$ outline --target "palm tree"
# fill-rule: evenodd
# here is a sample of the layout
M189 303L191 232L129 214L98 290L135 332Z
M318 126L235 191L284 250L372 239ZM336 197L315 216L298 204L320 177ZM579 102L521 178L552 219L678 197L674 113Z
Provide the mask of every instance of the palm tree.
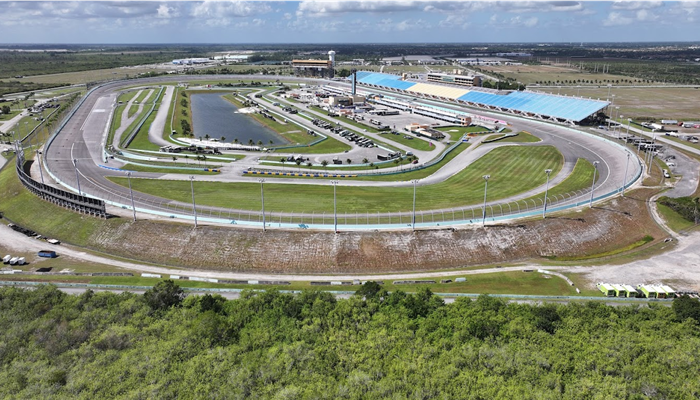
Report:
M322 160L322 162L321 163L324 168L324 169L328 170L326 168L328 164L328 161L326 160Z
M300 159L296 159L296 163L298 167L300 173L300 166L302 162L302 160Z
M238 138L234 138L233 141L234 144L238 144L239 141Z
M172 156L172 158L174 162L177 161L178 158L176 156Z
M205 134L204 138L206 139L204 140L209 140L210 139L210 135L209 134Z
M273 140L269 140L269 144L272 145L274 144L274 141Z
M248 142L250 146L254 145L254 141L251 139L249 139L249 142Z
M363 158L362 163L364 164L366 164L370 161L366 158Z
M347 164L351 164L352 162L352 160L348 158L347 161L346 159Z
M202 160L204 161L205 167L207 166L206 162L207 158L206 155L202 155Z
M224 137L226 136L221 136L220 141L223 142L224 142L226 138Z
M263 144L262 140L260 140L257 142L258 146L262 146Z
M188 163L189 165L189 155L185 155L187 165Z

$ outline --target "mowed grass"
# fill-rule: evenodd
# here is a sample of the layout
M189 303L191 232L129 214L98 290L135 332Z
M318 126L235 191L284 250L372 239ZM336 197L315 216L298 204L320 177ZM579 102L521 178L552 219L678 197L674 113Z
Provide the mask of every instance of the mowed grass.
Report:
M446 181L434 185L418 187L416 201L418 210L440 209L475 204L482 202L484 186L483 175L490 174L489 187L489 199L493 200L518 194L543 184L546 177L540 172L548 168L553 169L556 176L563 164L563 157L553 146L514 147L510 146L495 149ZM342 186L342 182L337 188L338 208L344 212L373 212L406 211L412 208L413 187L370 187ZM264 185L266 210L288 212L333 212L333 188L329 185L308 185L268 184ZM195 190L198 204L239 209L256 210L260 208L260 183L195 182ZM134 190L184 202L189 201L191 197L189 182L136 179L131 179ZM128 182L123 178L109 178L117 183L126 186Z
M548 192L548 196L549 201L553 201L558 196L569 194L576 191L589 189L593 180L594 167L592 163L585 159L579 158L572 173L563 181L559 184L555 186L550 186ZM530 200L533 200L541 206L544 195L539 195L533 196L520 201L526 203ZM599 181L600 176L596 174L596 181Z
M529 143L540 142L541 139L527 132L518 132L517 136L513 136L504 138L499 140L500 143ZM490 139L493 139L505 136L505 134L501 134Z
M105 220L89 216L81 215L74 212L40 199L23 187L18 178L14 166L14 159L0 173L0 197L2 201L2 210L5 216L18 225L28 227L49 237L58 237L62 240L73 243L85 243L102 227L107 226L115 228L124 224L124 220L117 218Z
M574 288L570 286L561 278L535 272L527 273L518 271L493 273L459 275L434 278L424 278L419 280L432 280L438 282L434 284L393 284L393 280L384 280L382 287L391 292L399 290L411 293L427 287L434 293L448 294L455 293L492 294L504 294L555 296L561 295L578 296ZM146 286L153 286L162 279L140 277L139 272L133 271L134 277L108 277L100 276L96 277L63 275L59 276L45 275L28 275L18 276L8 275L2 279L20 281L68 282L107 285ZM176 280L179 286L187 288L218 288L268 290L276 289L281 290L303 290L348 291L353 292L359 289L359 285L342 286L330 285L312 285L307 281L292 281L290 285L255 285L225 284L185 280ZM42 261L42 266L51 266L58 270L65 268L71 268L71 264L59 263L59 259ZM465 277L467 282L438 283L443 279L449 279L453 280L458 277ZM80 268L81 271L94 272L110 268L100 268L96 266L92 268ZM329 282L336 279L331 276L319 280ZM127 272L122 269L114 269L115 272ZM164 273L163 279L167 279L170 275ZM591 295L596 292L586 294Z
M669 207L657 202L656 204L659 212L665 221L669 228L676 232L679 232L690 228L694 226L694 223L685 219L679 214Z
M188 166L182 166L182 168L167 168L155 166L150 166L131 164L125 164L121 169L125 171L145 172L162 173L167 173L165 174L174 173L184 174L205 175L216 175L219 173L208 171L204 171L205 167L199 167L195 164L191 164ZM216 168L215 166L210 168Z
M430 144L428 140L421 138L407 132L403 132L399 131L399 135L389 134L384 135L384 139L391 142L395 142L419 151L432 151L436 149L436 146Z

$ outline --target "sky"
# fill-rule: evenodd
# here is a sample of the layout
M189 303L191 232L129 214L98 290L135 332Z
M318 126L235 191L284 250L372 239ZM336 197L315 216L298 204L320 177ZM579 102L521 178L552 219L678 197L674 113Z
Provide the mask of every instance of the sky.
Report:
M0 0L0 43L136 43L399 43L592 42L700 41L700 2L627 1L613 2L591 1L475 1L285 1L36 1L14 2Z

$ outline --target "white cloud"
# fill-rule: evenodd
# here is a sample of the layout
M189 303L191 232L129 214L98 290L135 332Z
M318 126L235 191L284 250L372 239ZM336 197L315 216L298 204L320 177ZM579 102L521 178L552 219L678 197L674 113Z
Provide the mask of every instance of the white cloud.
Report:
M659 18L658 14L651 12L650 12L646 9L641 9L636 12L636 19L641 22L653 22L658 20Z
M633 22L633 18L628 17L619 12L610 12L607 18L603 22L603 26L619 26L628 25Z
M371 12L380 13L418 10L423 8L422 2L408 1L334 1L305 0L299 3L298 9L298 13L306 13L314 15L325 14L339 14L363 12Z
M162 4L158 7L157 12L157 16L160 18L168 19L177 17L180 15L179 14L178 10L172 7L171 7L166 6L168 5Z
M339 0L304 0L299 3L297 14L337 14L370 12L371 13L385 13L419 11L444 13L469 12L492 9L504 12L522 13L527 12L574 12L584 10L583 2L577 1L461 1L457 0L439 1L426 1L382 0L378 1L368 0L347 1Z
M611 8L617 10L626 10L633 11L643 9L650 9L657 8L663 6L663 1L616 1L612 4Z
M270 6L264 2L238 1L213 1L207 0L192 7L190 14L196 21L212 27L221 27L230 25L233 18L237 18L250 17L270 12L272 10Z
M439 21L438 27L448 29L452 29L459 28L464 30L471 26L469 21L461 15L453 15L455 14L447 16L444 20Z

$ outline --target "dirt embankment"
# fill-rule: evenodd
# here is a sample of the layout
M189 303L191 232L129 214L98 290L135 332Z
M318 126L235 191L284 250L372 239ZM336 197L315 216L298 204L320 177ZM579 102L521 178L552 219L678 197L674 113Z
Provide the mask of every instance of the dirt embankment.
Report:
M201 226L195 230L191 225L140 220L135 223L107 224L89 239L87 247L124 257L179 267L237 272L300 273L342 273L409 271L448 268L537 259L548 256L571 257L605 253L635 243L648 234L659 240L666 235L647 214L645 199L650 193L638 191L623 198L617 198L595 209L512 224L440 230L409 232L351 232L336 234L329 232L289 231L238 229L222 226Z

